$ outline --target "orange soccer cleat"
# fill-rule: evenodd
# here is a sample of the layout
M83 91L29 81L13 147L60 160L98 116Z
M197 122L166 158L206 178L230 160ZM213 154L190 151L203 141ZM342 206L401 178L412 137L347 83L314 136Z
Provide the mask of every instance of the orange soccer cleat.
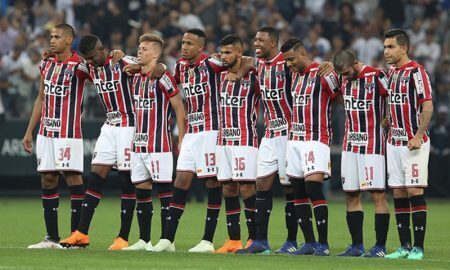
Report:
M247 248L251 245L252 245L253 241L252 239L248 239L246 244L244 248L246 249Z
M60 241L61 246L63 246L65 248L84 248L88 246L89 246L89 239L88 235L82 233L78 231L76 231L72 233L71 236L66 239Z
M233 253L240 249L242 249L242 245L241 240L229 240L229 239L225 241L224 245L220 248L214 251L214 253Z
M108 250L120 250L129 246L128 241L127 241L120 237L117 237L114 241L109 247Z

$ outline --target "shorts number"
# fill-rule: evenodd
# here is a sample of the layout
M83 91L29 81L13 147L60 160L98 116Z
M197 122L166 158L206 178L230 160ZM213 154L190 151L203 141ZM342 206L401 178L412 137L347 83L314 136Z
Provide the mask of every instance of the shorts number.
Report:
M419 173L418 164L412 164L412 177L418 177L419 175Z
M243 157L239 157L241 158L235 158L235 166L234 170L237 171L241 171L245 170L245 158Z
M159 160L156 160L154 163L153 159L151 162L152 170L154 173L159 174L160 171ZM156 171L155 168L155 163L156 165Z
M310 153L305 153L305 159L307 164L310 163L315 163L315 161L314 152L312 151L308 152Z
M125 148L124 151L125 161L130 161L131 157L130 148Z
M373 180L373 175L374 175L373 171L373 167L372 166L370 167L365 167L366 179L366 181Z
M63 159L70 160L71 157L70 148L60 148L59 151L59 156L58 160L61 161L65 160Z
M215 166L216 164L215 153L205 153L205 160L206 166Z

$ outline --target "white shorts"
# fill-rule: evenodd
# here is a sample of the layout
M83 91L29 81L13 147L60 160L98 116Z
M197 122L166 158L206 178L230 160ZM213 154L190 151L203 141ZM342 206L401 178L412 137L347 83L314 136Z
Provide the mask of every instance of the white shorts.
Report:
M343 151L341 159L341 176L343 189L345 192L349 192L369 190L385 190L385 158L383 155L373 154L362 154L351 152Z
M289 179L286 176L286 152L287 136L279 136L272 138L263 138L261 142L258 154L257 169L257 178L263 178L272 175L278 172L281 185L290 185Z
M423 187L427 187L428 173L428 163L430 151L430 142L429 140L425 143L423 143L420 149L411 151L405 146L395 146L389 143L387 145L388 185L392 188ZM447 167L442 169L448 169Z
M155 182L164 182L162 183L172 182L173 164L173 156L171 152L157 153L139 153L131 152L131 179L132 183L136 184L150 180L150 179Z
M256 177L258 149L254 147L248 146L217 146L216 151L218 170L217 177L219 181L256 181Z
M330 148L329 146L317 141L295 141L289 140L287 143L287 164L286 173L289 177L296 178L304 178L310 175L319 173L323 173L325 178L329 178L331 174Z
M179 156L177 162L177 171L187 171L196 174L198 178L216 177L217 173L216 148L218 131L205 131L197 133L189 133L185 135L182 142Z
M73 171L83 173L83 163L84 159L83 144L83 139L63 138L54 138L38 135L36 144L37 166L37 172L44 172L67 171Z
M91 165L100 165L116 167L120 171L129 171L131 168L131 151L134 132L134 127L117 127L106 124L104 124L101 129L101 133L97 140L94 151Z

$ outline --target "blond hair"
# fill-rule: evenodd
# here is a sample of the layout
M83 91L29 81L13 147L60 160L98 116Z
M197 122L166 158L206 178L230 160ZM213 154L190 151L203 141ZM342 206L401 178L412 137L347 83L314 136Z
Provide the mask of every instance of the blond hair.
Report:
M139 37L139 43L146 42L154 42L159 44L161 49L163 48L164 44L164 43L163 39L159 36L155 34L147 33L148 34L144 34Z

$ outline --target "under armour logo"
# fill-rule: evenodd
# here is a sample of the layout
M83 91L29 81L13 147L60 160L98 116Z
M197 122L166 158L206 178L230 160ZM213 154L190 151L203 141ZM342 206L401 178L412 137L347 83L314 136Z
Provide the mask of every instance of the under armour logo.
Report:
M326 222L326 220L321 220L323 221L317 221L318 226L319 225L327 223Z
M142 210L138 210L136 211L138 214L142 214Z
M231 222L226 224L228 225L226 226L232 226Z
M400 222L397 226L398 228L402 228L402 224Z
M52 208L53 211L58 211L58 208Z
M71 212L76 213L78 211L75 209L71 209ZM55 208L52 210L56 211Z
M82 203L83 208L84 207L88 207L88 203Z
M209 217L207 217L206 220L209 221L212 219Z
M125 209L120 211L122 212L120 213L126 214L127 212Z
M286 216L290 217L291 215L292 217L292 214L288 212L287 214L286 212Z
M415 231L421 230L422 231L424 231L424 226L419 226L421 227L415 226L414 230L415 228Z
M300 217L298 220L298 223L302 223L302 219Z

